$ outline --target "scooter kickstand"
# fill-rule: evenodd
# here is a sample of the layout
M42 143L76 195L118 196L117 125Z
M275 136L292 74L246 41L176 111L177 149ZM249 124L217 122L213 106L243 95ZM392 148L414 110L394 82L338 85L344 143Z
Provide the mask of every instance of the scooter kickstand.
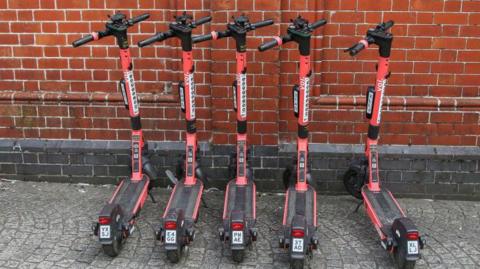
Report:
M154 197L150 191L149 190L148 195L151 199L152 201L152 203L157 203L155 199L154 198Z
M363 203L363 201L359 202L354 211L354 213L357 213L360 207Z

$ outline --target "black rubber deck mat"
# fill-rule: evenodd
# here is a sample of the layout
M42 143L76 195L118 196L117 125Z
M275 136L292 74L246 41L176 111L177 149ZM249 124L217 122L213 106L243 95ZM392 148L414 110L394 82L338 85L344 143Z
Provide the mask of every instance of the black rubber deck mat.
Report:
M112 202L120 205L127 218L125 219L131 219L133 216L133 210L147 182L147 177L148 176L144 175L141 181L133 181L129 178L125 179L120 189Z

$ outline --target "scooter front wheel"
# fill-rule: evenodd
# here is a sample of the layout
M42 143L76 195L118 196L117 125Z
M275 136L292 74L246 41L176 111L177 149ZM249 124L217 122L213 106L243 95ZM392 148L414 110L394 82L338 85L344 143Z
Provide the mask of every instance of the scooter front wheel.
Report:
M361 189L364 184L365 180L361 177L357 171L353 169L349 169L344 175L343 179L344 185L348 193L358 199L363 200L362 194L361 193Z
M244 250L232 250L232 259L234 262L241 263L243 261L244 257Z
M172 263L178 263L180 259L180 250L178 249L176 250L168 250L166 251L167 259Z
M290 262L290 268L293 269L303 269L304 267L304 260L302 259L292 259Z

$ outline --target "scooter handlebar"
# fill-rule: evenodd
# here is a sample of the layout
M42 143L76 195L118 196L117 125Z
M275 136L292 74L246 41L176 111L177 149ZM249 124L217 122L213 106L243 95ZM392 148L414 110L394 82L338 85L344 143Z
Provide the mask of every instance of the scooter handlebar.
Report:
M384 23L383 24L383 28L385 31L394 26L394 21L392 20L390 20Z
M276 47L276 46L280 44L279 43L277 39L276 39L269 41L260 45L258 48L258 50L262 52L269 49Z
M317 28L326 24L328 22L324 19L320 19L322 20L319 20L309 25L309 28L313 30Z
M192 37L192 39L193 43L197 43L205 41L212 40L213 38L212 34L211 33L209 34L196 36Z
M193 24L196 27L211 21L212 19L212 17L211 16L207 16L205 17L204 17L194 21Z
M83 37L79 39L72 42L72 46L74 47L78 47L94 40L95 40L94 36L91 34L88 35Z
M269 20L266 20L259 22L251 24L251 30L254 30L258 28L264 27L270 25L271 25L275 22L271 19L267 19Z
M350 56L354 56L358 54L358 53L364 49L365 49L365 44L362 42L360 42L356 44L349 48L344 50L344 52L349 52Z
M129 24L132 25L138 23L147 19L150 17L150 14L146 13L141 15L140 15L136 17L132 18L129 20Z
M151 44L155 42L158 42L163 41L172 36L173 35L169 32L160 32L162 33L158 33L144 40L140 41L139 41L137 45L140 47L143 47Z

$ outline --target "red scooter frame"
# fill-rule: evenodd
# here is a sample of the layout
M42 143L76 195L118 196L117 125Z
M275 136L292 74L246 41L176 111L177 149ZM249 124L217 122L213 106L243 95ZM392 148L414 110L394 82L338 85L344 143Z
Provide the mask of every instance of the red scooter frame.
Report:
M197 147L195 104L194 68L192 50L192 29L211 20L211 17L205 17L193 22L192 15L188 15L184 12L181 16L175 16L175 22L169 23L169 31L159 33L145 40L138 43L140 48L153 43L163 41L172 37L176 37L180 39L182 48L182 57L184 80L179 83L179 93L182 111L185 112L187 130L186 139L186 150L184 168L182 172L185 176L183 180L178 180L168 169L166 172L171 181L176 182L161 220L161 226L157 234L157 239L164 243L167 254L167 258L172 262L177 263L181 257L182 249L194 239L195 233L193 225L198 219L199 208L206 179L198 164Z
M393 36L388 30L395 24L392 20L368 30L366 37L350 48L346 50L353 56L374 43L378 46L380 55L378 60L375 86L367 88L367 110L366 115L369 120L369 125L365 148L365 159L353 161L344 177L344 183L349 193L358 198L363 200L367 213L380 237L382 246L388 251L394 254L398 268L413 268L420 257L419 249L423 248L424 242L421 238L415 225L406 215L390 191L380 185L380 178L378 164L378 138L385 87L389 76L389 61Z
M283 218L283 233L280 238L280 246L289 249L290 262L292 268L303 268L306 254L311 254L312 250L317 248L318 243L318 239L315 234L317 228L316 193L315 189L310 182L312 182L309 170L308 155L308 134L309 112L310 79L311 75L310 46L311 34L313 30L326 24L326 20L320 20L310 24L299 15L287 29L287 35L280 37L275 37L275 39L259 46L259 50L263 51L294 40L299 45L300 59L300 67L299 80L300 86L294 85L293 92L294 113L298 120L297 154L295 164L291 167L286 169L284 175L284 180L287 190L286 194Z
M246 72L247 62L246 41L247 33L258 28L273 24L273 20L267 20L256 23L250 23L249 19L244 15L234 18L234 22L227 24L227 30L220 32L213 32L209 34L195 37L193 39L194 43L207 40L215 40L227 37L231 37L235 40L236 46L236 80L233 84L234 108L236 112L237 126L237 138L236 153L231 155L229 168L232 172L228 173L233 177L227 185L225 195L223 217L223 224L219 231L220 240L229 245L232 252L232 258L235 262L239 262L243 261L245 247L255 241L258 233L255 227L256 217L256 187L253 181L252 172L248 164L247 127L247 76Z
M93 33L73 42L72 46L77 47L92 41L98 40L104 37L112 35L116 37L118 45L120 49L120 57L124 78L120 80L120 85L126 108L128 109L132 127L131 136L131 176L122 180L115 190L113 195L109 201L101 211L98 220L93 226L94 233L99 239L106 254L113 256L118 256L124 241L133 231L136 218L144 204L148 193L151 188L150 181L157 179L157 174L144 152L146 152L146 145L143 138L138 99L134 81L130 51L127 36L127 29L137 23L149 18L149 13L127 20L124 14L115 13L106 24L106 30Z

